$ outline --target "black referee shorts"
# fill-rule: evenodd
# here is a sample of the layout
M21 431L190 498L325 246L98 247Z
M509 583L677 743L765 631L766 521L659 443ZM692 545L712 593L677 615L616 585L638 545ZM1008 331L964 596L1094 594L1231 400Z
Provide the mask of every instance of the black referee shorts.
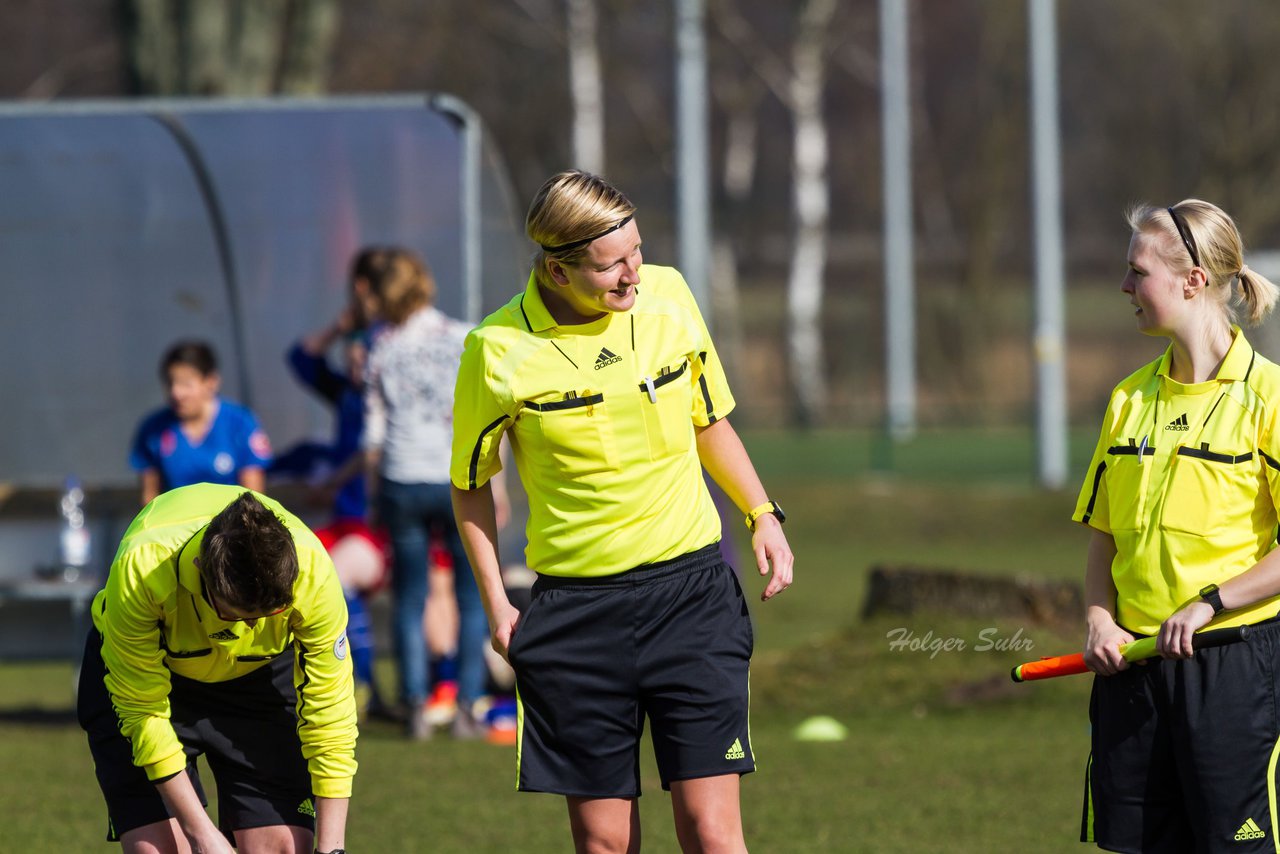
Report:
M314 830L314 805L309 774L296 730L295 693L292 680L294 654L290 649L250 674L220 683L204 683L171 674L171 721L187 755L186 771L202 803L208 805L196 767L196 758L203 753L218 784L219 827L230 841L234 830L285 824ZM96 629L89 630L78 688L78 719L87 734L99 784L106 800L109 818L108 841L117 841L124 833L171 817L154 783L147 778L145 771L132 763L132 743L123 736L103 680L106 672L101 654L102 636Z
M755 770L748 723L749 665L754 639L746 602L736 576L714 544L681 557L602 578L576 579L540 576L533 586L531 605L523 612L509 649L519 697L518 789L575 796L632 798L640 795L639 742L648 716L663 789L669 789L672 782Z
M1280 664L1280 620L1258 624L1244 642L1197 651L1191 660L1154 660L1109 677L1095 677L1091 702L1092 746L1085 791L1081 841L1094 842L1102 849L1123 852L1275 852L1277 760L1280 755L1280 692L1277 669Z

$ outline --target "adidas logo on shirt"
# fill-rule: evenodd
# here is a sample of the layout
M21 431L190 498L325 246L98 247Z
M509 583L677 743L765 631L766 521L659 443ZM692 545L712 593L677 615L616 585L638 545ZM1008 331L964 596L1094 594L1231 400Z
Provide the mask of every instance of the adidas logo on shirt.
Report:
M736 760L745 758L745 752L741 744L740 739L736 739L725 754L726 760Z
M239 637L235 633L228 629L224 629L209 635L210 639L225 641L235 640Z
M1185 412L1173 421L1166 425L1165 429L1175 431L1185 431L1190 430Z
M1266 835L1251 817L1246 821L1235 834L1234 839L1236 842L1265 838Z
M595 369L597 370L622 361L621 357L615 354L606 348L602 348L595 362Z

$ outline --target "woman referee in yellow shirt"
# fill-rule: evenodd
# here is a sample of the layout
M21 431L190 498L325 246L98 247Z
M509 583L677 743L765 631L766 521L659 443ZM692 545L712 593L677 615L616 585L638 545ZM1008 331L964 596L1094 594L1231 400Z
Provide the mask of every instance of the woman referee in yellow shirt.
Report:
M793 558L782 528L783 512L767 495L726 417L734 405L718 357L688 287L675 269L641 264L641 241L632 203L596 175L570 171L552 177L535 196L526 221L527 234L540 248L526 289L468 335L455 394L452 478L455 514L483 596L495 647L515 669L520 704L518 788L566 795L577 850L638 851L639 741L648 718L663 786L671 791L678 839L685 850L745 851L739 804L739 777L754 768L747 716L751 623L737 576L719 557L720 520L702 477L703 466L745 515L761 575L772 574L761 597L767 600L791 584ZM527 562L538 574L530 606L521 614L508 601L501 582L490 478L499 469L499 437L507 431L529 503Z
M1081 839L1113 851L1273 851L1276 847L1276 767L1280 749L1280 693L1275 665L1280 659L1280 552L1275 550L1280 483L1280 368L1253 350L1236 321L1258 324L1276 303L1277 287L1245 266L1240 235L1232 218L1211 203L1190 199L1168 208L1140 206L1128 214L1132 233L1122 290L1133 304L1139 332L1170 339L1166 353L1119 383L1112 395L1073 518L1093 528L1086 569L1087 636L1083 656L1096 677L1091 701L1092 745ZM1254 625L1246 643L1193 651L1192 635L1210 622L1215 627ZM1117 648L1138 636L1157 636L1163 661L1129 668Z

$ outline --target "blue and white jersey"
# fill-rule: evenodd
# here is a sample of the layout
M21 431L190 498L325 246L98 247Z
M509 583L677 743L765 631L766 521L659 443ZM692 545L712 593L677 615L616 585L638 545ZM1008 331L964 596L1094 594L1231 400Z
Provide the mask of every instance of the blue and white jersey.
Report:
M265 468L271 460L271 445L250 409L220 398L216 402L218 410L207 434L194 445L183 432L176 416L168 407L153 412L144 419L136 434L130 454L130 464L138 472L153 468L160 473L162 491L203 482L237 485L240 472L247 468Z

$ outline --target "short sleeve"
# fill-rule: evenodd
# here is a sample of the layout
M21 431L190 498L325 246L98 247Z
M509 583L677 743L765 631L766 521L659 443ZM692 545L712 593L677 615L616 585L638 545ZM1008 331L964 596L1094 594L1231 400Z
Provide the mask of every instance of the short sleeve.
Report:
M1280 513L1280 424L1277 423L1280 418L1280 410L1269 403L1262 425L1258 441L1259 449L1264 465L1263 467L1273 507Z
M677 274L679 285L673 294L688 310L696 326L697 352L693 361L691 379L694 385L692 418L695 425L705 427L728 415L735 405L723 367L700 310L686 282Z
M487 350L482 330L473 330L466 338L455 387L453 417L453 436L450 469L450 479L455 487L465 490L473 490L482 486L502 468L498 450L502 434L512 424L513 412L509 402L504 404L500 385L495 378L493 368L494 355Z
M156 440L153 417L148 416L139 426L134 436L129 455L129 464L134 471L141 472L151 469L159 469L160 465L155 444Z
M244 409L241 430L244 438L241 446L238 450L240 457L239 469L256 467L265 468L270 464L272 457L272 452L269 440L266 434L260 426L255 415L249 409Z
M1102 428L1077 499L1072 519L1105 533L1111 534L1108 496L1105 475L1107 453L1110 446L1115 419L1114 395L1109 404Z

